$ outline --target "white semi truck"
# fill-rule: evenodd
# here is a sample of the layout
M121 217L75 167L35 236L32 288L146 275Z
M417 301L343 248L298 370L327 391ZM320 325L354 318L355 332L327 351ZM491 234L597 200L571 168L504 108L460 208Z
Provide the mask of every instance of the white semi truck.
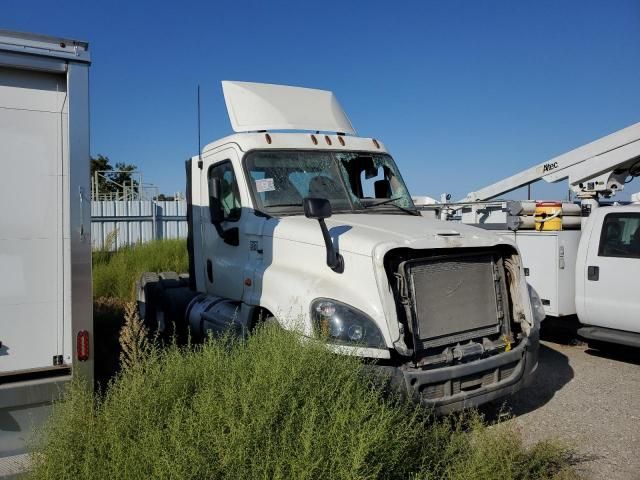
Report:
M26 458L25 444L33 428L41 424L48 414L52 400L58 397L64 385L76 375L82 374L91 382L93 370L92 349L92 309L89 175L89 119L88 72L90 60L87 43L72 40L11 32L0 31L0 259L0 477L20 470Z
M577 332L597 347L609 342L640 347L640 299L636 293L640 269L640 195L634 195L631 203L605 204L603 200L615 196L634 178L640 176L640 122L592 142L471 193L460 202L421 206L441 218L482 227L514 239L520 249L528 281L540 296L547 316L558 318L576 316L582 326ZM555 213L540 213L550 202L491 200L510 191L540 180L551 182L567 180L571 190L581 203L557 202ZM556 223L555 228L544 228L544 223Z
M139 285L139 305L146 322L163 332L175 324L179 336L189 329L192 336L203 336L232 327L246 332L265 319L309 337L326 335L328 347L341 354L358 355L372 360L417 399L444 412L475 405L513 393L529 381L537 366L538 338L541 304L531 299L518 251L511 239L494 235L481 229L427 218L417 211L395 163L380 140L358 137L332 92L295 87L239 82L223 82L224 95L233 130L237 133L207 145L200 154L187 161L187 185L190 275L145 273Z

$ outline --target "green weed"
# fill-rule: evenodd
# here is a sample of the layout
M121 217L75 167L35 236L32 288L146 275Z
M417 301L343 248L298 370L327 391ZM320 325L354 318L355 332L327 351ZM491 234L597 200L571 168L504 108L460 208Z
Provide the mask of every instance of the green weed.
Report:
M134 292L135 282L143 272L152 272L173 271L179 273L188 272L188 258L185 240L161 240L123 248L115 252L99 251L93 251L93 288L94 298L105 297L116 298L127 301L134 298Z
M35 453L32 479L143 479L201 479L212 478L245 479L397 479L465 479L469 478L534 479L573 475L567 465L567 450L549 441L525 449L517 432L505 425L486 427L476 412L434 420L429 411L385 393L383 382L356 357L333 355L317 341L301 342L298 337L273 326L265 326L246 339L218 338L187 347L150 348L142 360L123 370L111 383L103 396L97 396L86 386L76 380L43 431L43 448Z

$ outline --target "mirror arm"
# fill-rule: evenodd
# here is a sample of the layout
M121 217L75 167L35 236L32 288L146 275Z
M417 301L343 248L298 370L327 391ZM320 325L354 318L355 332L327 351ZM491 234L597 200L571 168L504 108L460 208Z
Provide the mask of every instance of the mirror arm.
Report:
M318 220L322 233L326 249L327 257L326 261L328 266L336 273L342 273L344 270L344 260L341 254L336 251L324 219L320 218Z

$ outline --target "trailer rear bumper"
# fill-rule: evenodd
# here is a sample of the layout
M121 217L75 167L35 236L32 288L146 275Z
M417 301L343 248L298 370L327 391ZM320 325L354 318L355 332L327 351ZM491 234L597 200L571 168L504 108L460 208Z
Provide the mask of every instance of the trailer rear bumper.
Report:
M27 453L27 445L30 441L34 430L45 422L50 415L53 402L60 398L64 391L67 384L71 379L71 375L52 379L40 379L0 385L0 460L4 460L0 469L0 478L22 465L22 462L15 462L16 458L8 458Z
M531 334L512 350L486 358L462 364L426 370L412 367L380 367L390 373L395 384L403 386L414 399L425 405L433 407L440 415L480 405L516 392L530 383L538 365L539 329L532 329Z

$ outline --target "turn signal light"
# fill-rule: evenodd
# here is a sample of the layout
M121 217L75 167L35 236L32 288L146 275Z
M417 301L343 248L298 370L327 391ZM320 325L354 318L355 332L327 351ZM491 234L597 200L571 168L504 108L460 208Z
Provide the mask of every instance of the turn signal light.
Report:
M89 332L85 330L80 330L77 335L77 357L79 361L87 361L89 358Z

